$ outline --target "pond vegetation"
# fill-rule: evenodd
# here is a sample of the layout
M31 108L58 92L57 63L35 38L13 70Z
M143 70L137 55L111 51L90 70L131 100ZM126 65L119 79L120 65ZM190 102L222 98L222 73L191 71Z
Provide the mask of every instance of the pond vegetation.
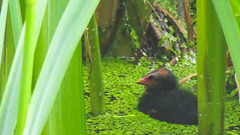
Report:
M143 113L138 111L137 107L139 99L145 91L144 87L137 84L136 83L137 80L143 77L152 70L152 63L145 58L141 59L139 64L134 64L135 59L129 58L119 58L107 57L102 60L103 67L104 87L105 91L106 109L106 114L94 117L90 112L90 104L89 90L87 82L88 75L85 67L84 77L86 82L85 89L85 96L87 129L88 134L133 134L139 135L152 134L165 134L172 135L176 134L189 135L193 135L198 133L198 129L197 126L192 125L172 124L154 119ZM240 134L240 120L240 114L239 116L240 108L236 94L234 97L231 96L227 98L226 102L225 113L225 126L226 134ZM187 60L183 60L174 66L167 66L168 69L172 70L179 80L191 74L196 73L196 63L192 63ZM186 83L180 86L189 92L196 93L196 88L194 88L197 83L196 77L191 79Z
M239 53L240 47L239 10L240 4L238 0L117 0L112 1L106 0L64 0L60 2L56 0L0 0L1 9L0 26L0 134L29 135L56 135L60 134L67 135L77 134L84 135L93 135L98 134L103 135L116 134L137 135L160 134L173 135L177 134L188 135L198 134L202 135L223 134L231 135L240 134L240 102L237 84L240 73ZM180 88L198 97L198 125L172 124L154 119L138 110L139 99L145 91L144 86L136 84L136 81L155 69L162 68L170 69L177 78Z

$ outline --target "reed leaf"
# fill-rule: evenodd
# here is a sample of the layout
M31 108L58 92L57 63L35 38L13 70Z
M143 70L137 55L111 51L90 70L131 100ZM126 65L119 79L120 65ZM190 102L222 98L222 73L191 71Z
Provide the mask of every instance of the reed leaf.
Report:
M50 114L43 130L42 134L46 135L59 134L85 134L86 129L85 126L85 120L84 101L83 103L84 98L81 96L84 96L83 92L82 83L82 74L79 72L82 72L82 68L81 64L82 58L79 56L82 56L81 49L81 45L79 45L74 54L66 72L59 91L53 106ZM35 55L36 60L34 69L35 75L33 76L37 79L38 75L42 66L47 50L55 31L61 17L69 1L70 0L65 0L61 2L57 0L50 0L48 4L47 10L43 24L38 42L37 49Z
M1 99L0 114L0 134L2 135L6 135L13 134L15 129L15 127L17 120L18 105L20 80L21 76L22 62L22 55L24 43L25 31L25 25L24 25L20 38L16 53L15 54L13 62L9 76L8 82L7 83L5 92L2 101Z
M23 23L22 20L21 9L20 5L19 0L10 0L9 3L9 7L11 16L11 20L13 29L13 36L15 48L17 48L18 42L21 32Z
M49 49L37 82L34 91L30 104L25 128L24 135L32 134L36 135L40 134L47 119L49 113L52 107L59 88L65 73L68 66L79 41L87 25L99 2L99 0L86 1L84 0L71 0L68 5L60 21L56 31L54 35Z
M0 114L0 133L7 134L13 134L14 132L17 119L19 92L20 86L20 82L22 67L23 50L25 34L25 26L24 26L21 33L20 39L18 43L14 57L6 86L5 91L5 92L1 101ZM41 24L47 3L47 0L39 0L37 4L36 18L35 37L35 42L37 42L37 38L39 34L41 26Z
M229 2L230 1L222 0L212 0L214 7L216 11L222 27L228 47L233 62L234 68L239 79L240 77L240 64L239 60L240 56L239 49L240 51L240 30L234 15L233 11Z
M96 19L94 14L92 17L92 18L89 23L88 28L85 33L85 46L89 63L89 87L90 91L91 107L91 111L94 115L103 114L105 111L105 102L104 93L103 80L101 64L101 57L98 33L98 29Z
M0 66L1 68L1 64L2 56L3 46L5 34L6 22L7 18L8 4L8 0L3 0L1 11L0 22Z
M31 98L32 86L32 78L33 70L34 54L36 45L34 44L35 42L35 35L34 37L35 32L36 12L36 5L37 1L31 0L27 0L26 3L26 28L24 45L23 58L23 62L21 79L20 86L19 103L18 119L16 129L16 134L22 134L24 129L28 107Z
M238 0L229 0L230 3L234 14L234 16L238 24L239 27L240 25L240 1Z
M198 82L198 100L199 122L199 135L224 134L224 106L225 84L225 65L226 45L222 29L212 2L208 0L203 0L201 1L197 1L198 10L197 12L198 22L197 26L198 32L197 43L198 61L197 59Z

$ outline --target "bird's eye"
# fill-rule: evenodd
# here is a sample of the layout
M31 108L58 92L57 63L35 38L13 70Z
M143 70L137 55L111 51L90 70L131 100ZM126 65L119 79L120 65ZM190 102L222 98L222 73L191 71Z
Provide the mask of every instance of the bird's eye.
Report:
M152 75L148 76L148 79L153 79L154 77L155 76Z

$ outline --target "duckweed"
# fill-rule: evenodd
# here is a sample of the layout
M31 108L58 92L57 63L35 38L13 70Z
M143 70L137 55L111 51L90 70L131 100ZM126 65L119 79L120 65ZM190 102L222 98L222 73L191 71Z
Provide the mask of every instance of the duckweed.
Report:
M192 125L170 124L166 122L153 119L137 110L138 100L144 91L144 87L136 84L135 82L139 79L143 77L150 71L152 67L151 62L143 62L143 64L134 64L134 59L115 58L110 57L102 59L102 63L104 82L106 106L106 114L93 117L90 112L90 102L88 84L87 78L88 78L86 67L84 67L85 97L86 113L87 133L90 135L98 134L103 135L146 135L150 134L157 135L161 134L172 135L193 135L198 133L197 126ZM239 116L240 109L237 98L227 98L225 109L225 134L240 134L240 114ZM180 79L196 72L196 64L187 64L181 62L173 67L168 66L168 69L172 70L179 80ZM185 83L182 87L191 91L198 81L194 78Z

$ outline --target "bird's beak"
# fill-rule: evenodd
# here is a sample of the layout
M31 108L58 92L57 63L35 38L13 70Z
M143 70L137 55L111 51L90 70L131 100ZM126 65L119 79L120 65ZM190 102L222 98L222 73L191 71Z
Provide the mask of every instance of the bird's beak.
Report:
M146 79L144 78L141 79L136 82L136 83L141 85L145 85Z

